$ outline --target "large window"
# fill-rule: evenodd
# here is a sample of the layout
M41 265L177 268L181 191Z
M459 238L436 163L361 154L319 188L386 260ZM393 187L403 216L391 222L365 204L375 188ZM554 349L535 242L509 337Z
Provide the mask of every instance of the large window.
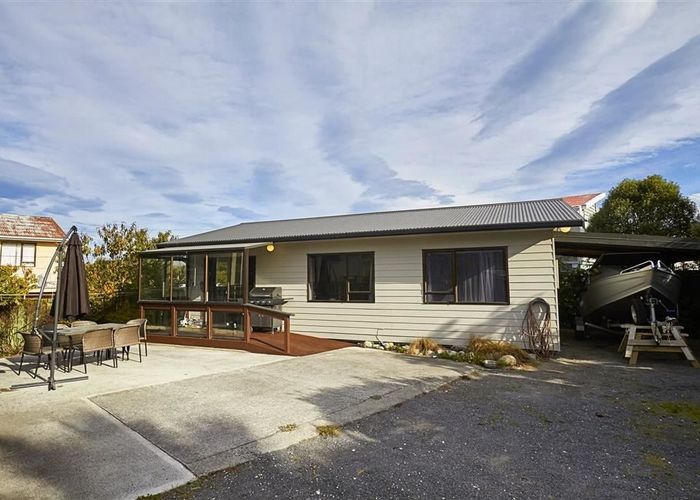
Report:
M505 248L434 250L424 251L424 303L481 303L504 304L509 302L508 291L507 253Z
M0 265L23 266L35 266L36 262L36 244L32 243L11 243L3 242L0 247Z
M308 275L309 301L350 302L374 302L374 253L317 254L308 256Z

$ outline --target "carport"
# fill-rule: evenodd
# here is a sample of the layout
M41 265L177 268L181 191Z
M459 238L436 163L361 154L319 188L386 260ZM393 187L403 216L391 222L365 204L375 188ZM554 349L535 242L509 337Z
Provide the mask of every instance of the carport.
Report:
M661 254L661 259L669 265L679 262L692 261L700 261L700 240L688 238L678 238L659 236L624 234L574 232L567 233L556 233L555 238L556 255L597 258L604 253L619 252L657 252Z
M555 233L555 250L557 256L570 256L596 258L605 253L634 252L657 252L666 264L671 265L678 263L691 261L700 262L700 240L688 238L678 238L659 236L603 233L569 232L569 233ZM700 335L700 270L695 266L683 266L683 269L676 269L682 280L681 298L678 305L680 322L685 328L685 332L697 339Z

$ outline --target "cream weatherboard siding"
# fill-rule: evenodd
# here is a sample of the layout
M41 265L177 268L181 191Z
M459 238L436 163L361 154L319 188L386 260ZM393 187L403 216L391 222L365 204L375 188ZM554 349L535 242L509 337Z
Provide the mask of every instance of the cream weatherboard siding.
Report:
M31 270L37 277L38 282L37 287L34 291L38 293L42 278L45 274L58 245L57 243L37 242L36 245L36 259L35 266ZM55 291L56 283L56 266L54 266L47 282L46 291L51 292Z
M284 296L292 299L283 309L293 314L292 331L311 335L360 341L380 339L384 341L407 342L419 337L431 337L445 344L462 344L475 336L519 342L522 321L528 304L533 298L542 297L551 305L553 331L558 349L558 328L554 245L551 230L519 230L425 235L277 243L272 254L258 248L251 254L257 257L256 281L258 286L282 286ZM424 304L422 298L422 250L427 249L496 247L508 247L510 305ZM375 303L324 303L307 301L307 255L313 253L353 252L374 251L375 273Z

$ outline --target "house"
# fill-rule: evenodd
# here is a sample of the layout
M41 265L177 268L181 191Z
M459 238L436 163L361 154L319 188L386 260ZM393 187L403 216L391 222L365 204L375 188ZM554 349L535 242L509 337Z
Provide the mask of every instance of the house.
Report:
M602 193L592 193L568 196L562 198L564 201L578 211L580 215L584 218L585 223L583 229L587 227L591 217L599 210L607 194L604 192Z
M555 229L583 225L582 215L560 199L542 200L246 223L174 240L141 254L139 300L142 315L149 321L149 338L174 344L232 347L252 331L251 319L260 314L291 321L294 332L331 339L408 342L418 337L431 337L447 345L464 344L473 336L520 342L521 325L530 300L543 297L551 307L552 329L558 349L557 274L554 244ZM251 287L279 287L286 301L281 313L249 304Z
M37 286L32 292L37 293L55 251L64 236L64 232L61 228L52 218L43 216L32 216L9 214L0 214L0 265L9 265L19 267L18 272L27 269L31 270L37 278ZM54 277L48 281L46 290L50 292L55 291L56 282L54 269L53 273Z

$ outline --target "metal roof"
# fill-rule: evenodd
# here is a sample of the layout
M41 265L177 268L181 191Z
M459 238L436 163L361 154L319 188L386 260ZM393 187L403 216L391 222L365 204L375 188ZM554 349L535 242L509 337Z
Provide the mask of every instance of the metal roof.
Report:
M584 257L598 257L604 253L645 251L650 252L657 252L663 255L664 259L673 262L679 262L693 260L700 260L700 240L688 238L678 238L659 236L626 234L577 232L562 233L556 232L555 237L555 245L557 254Z
M61 241L65 234L61 228L52 218L43 216L30 216L10 214L0 214L0 239L25 240L31 241L36 240Z
M550 228L565 226L583 226L583 220L579 213L560 199L542 200L450 207L358 214L246 223L178 239L160 244L159 248L188 245L268 241L296 241L394 235L438 233L508 229Z

